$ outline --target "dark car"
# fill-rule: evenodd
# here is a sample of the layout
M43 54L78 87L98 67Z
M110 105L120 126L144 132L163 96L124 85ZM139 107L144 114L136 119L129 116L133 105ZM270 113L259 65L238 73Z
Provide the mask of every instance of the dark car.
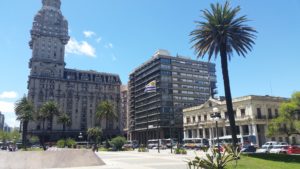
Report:
M246 153L252 153L256 152L256 147L252 146L253 145L250 145L242 147L241 152L246 152L244 153L248 152Z

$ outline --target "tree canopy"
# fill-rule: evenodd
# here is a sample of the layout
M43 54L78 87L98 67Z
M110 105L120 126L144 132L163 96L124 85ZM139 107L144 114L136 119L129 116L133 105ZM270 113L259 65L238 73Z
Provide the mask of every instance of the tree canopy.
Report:
M281 104L279 110L279 116L271 121L271 122L268 127L268 134L269 136L280 135L292 136L293 135L300 135L300 92L295 92L292 96L290 100Z

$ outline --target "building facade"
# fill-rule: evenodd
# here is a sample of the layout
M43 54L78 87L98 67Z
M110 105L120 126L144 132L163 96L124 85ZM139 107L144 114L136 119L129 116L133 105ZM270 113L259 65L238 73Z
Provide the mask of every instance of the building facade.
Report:
M123 135L128 136L128 123L129 125L128 121L129 117L128 119L129 113L128 115L129 110L128 99L129 98L128 95L128 86L126 85L122 85L121 88L121 124L122 128L121 126L123 133Z
M5 122L5 118L4 113L3 115L0 111L0 130L3 130L4 128Z
M204 103L208 98L216 92L216 84L215 65L211 63L196 61L185 57L175 56L177 57L171 56L169 52L165 50L158 50L152 58L137 68L130 74L129 87L129 128L130 138L133 140L137 140L141 143L146 143L146 139L169 138L177 138L182 139L183 135L182 109L188 107ZM145 92L145 86L152 81L156 81L156 92L148 93Z
M279 107L281 103L287 100L286 98L266 96L255 96L251 95L233 99L233 106L236 123L237 128L238 138L245 136L254 136L256 144L260 146L267 141L284 141L293 144L299 143L300 139L299 137L293 136L289 138L285 136L280 136L269 138L267 136L267 127L272 119L278 116ZM218 132L220 138L231 138L231 131L227 113L226 102L225 100L218 100L210 98L205 104L198 106L187 108L183 110L184 132L184 138L205 138L211 140L216 138L216 134L215 121L209 117L213 112L213 108L217 108L221 115L221 119L217 122L219 123Z
M71 125L67 127L67 133L72 137L76 138L80 132L85 134L86 130L91 127L99 126L103 129L104 135L111 135L119 134L120 128L118 120L111 120L107 121L103 118L101 122L95 116L96 107L101 101L108 100L113 104L116 112L120 114L120 88L121 82L119 76L115 74L72 69L67 69L64 58L65 54L65 45L69 42L68 27L68 22L63 16L60 8L61 4L60 0L42 0L42 9L35 15L32 29L31 30L31 40L29 44L32 51L32 56L29 63L30 73L28 83L28 97L34 104L37 110L47 101L51 100L57 102L61 112L67 113L71 119ZM48 121L45 128L46 132L54 137L60 137L58 133L62 131L62 125L57 123L57 116L52 121ZM39 134L43 132L41 122L33 122L29 124L29 133Z

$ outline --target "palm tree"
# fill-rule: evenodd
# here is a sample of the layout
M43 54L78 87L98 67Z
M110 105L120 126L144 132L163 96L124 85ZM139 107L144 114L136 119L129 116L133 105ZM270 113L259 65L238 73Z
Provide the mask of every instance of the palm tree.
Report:
M33 120L34 107L32 102L29 101L25 95L24 97L17 101L15 105L15 110L17 118L17 120L20 120L22 125L23 130L22 131L22 143L24 147L25 150L27 150L27 139L28 125L29 121Z
M99 104L98 105L96 109L96 117L100 122L100 126L101 128L101 123L102 119L105 119L106 121L106 129L110 128L109 127L108 122L109 120L113 120L112 121L117 119L118 117L114 110L114 107L112 103L108 101L104 101Z
M65 113L64 113L58 117L58 123L62 124L63 126L64 139L65 137L66 139L65 135L65 130L67 125L68 127L71 123L71 120L69 116L70 115L68 115Z
M208 53L208 60L210 61L213 55L217 58L217 55L220 53L223 78L225 94L227 109L229 116L230 124L232 132L233 146L236 146L237 141L235 121L233 110L231 93L228 69L228 60L230 60L232 55L234 51L240 56L241 54L244 58L248 51L251 51L252 47L255 43L254 42L256 30L244 24L248 20L246 16L236 17L240 10L240 7L231 8L228 1L224 6L223 6L218 3L215 5L211 3L211 11L207 10L202 10L204 21L196 22L197 26L195 30L191 32L190 36L192 36L191 41L193 43L193 47L198 58L203 57Z
M55 102L51 101L47 101L49 102L45 102L40 109L39 116L38 118L42 120L42 126L44 133L43 131L42 141L43 147L45 151L45 144L44 146L45 137L44 139L45 133L45 122L48 121L50 122L50 129L52 129L52 125L53 117L54 115L58 116L59 114L59 110L58 106Z
M97 145L102 134L102 129L98 127L93 127L95 128L89 128L87 131L88 138L92 140L94 143L94 147L98 147L95 145Z

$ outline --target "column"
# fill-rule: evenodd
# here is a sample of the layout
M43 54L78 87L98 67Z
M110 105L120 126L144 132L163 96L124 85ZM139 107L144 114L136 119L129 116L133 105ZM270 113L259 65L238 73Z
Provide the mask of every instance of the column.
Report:
M212 136L213 132L212 134L212 128L209 128L209 133L210 141L210 145L213 145L214 141L213 140L213 134Z
M185 129L184 131L184 138L188 138L187 135L187 131Z
M241 125L239 127L241 137L243 134L243 126Z
M202 137L200 135L200 133L199 128L196 129L197 137L198 138Z
M204 138L208 139L206 137L206 133L205 128L202 128L203 139Z
M227 135L226 131L226 127L223 127L223 132L225 137Z

